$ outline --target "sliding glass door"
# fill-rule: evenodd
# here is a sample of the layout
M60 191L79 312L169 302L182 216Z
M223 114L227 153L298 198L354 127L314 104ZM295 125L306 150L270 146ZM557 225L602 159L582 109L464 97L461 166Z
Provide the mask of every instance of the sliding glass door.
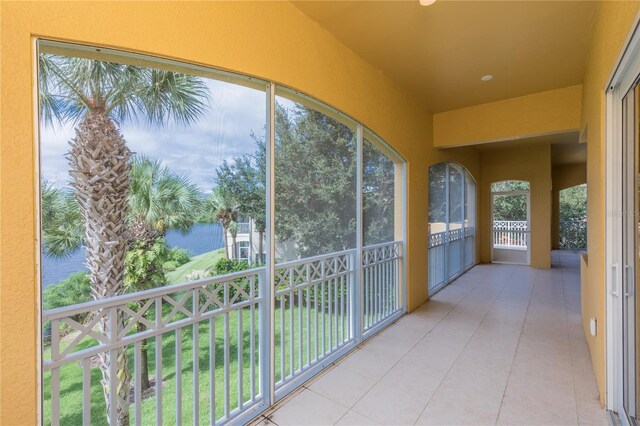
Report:
M621 327L621 364L620 373L622 397L619 401L619 409L618 413L622 421L637 424L638 411L637 390L638 386L637 377L638 364L637 345L640 340L637 337L637 324L636 291L638 280L639 253L639 224L638 217L640 196L638 196L640 187L638 178L640 150L638 144L638 111L638 87L636 84L623 99L623 154L622 158L623 180L622 200L623 204L622 243L623 277L621 295L620 323Z

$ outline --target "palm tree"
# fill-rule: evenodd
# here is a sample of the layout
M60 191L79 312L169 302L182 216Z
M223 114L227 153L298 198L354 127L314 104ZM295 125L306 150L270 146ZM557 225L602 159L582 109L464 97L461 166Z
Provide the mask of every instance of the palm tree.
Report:
M56 188L44 180L41 191L42 197L42 236L44 249L44 253L49 256L55 258L61 258L66 257L82 246L84 238L84 228L81 214L73 194Z
M228 239L227 235L233 223L237 223L238 211L238 204L233 198L229 191L224 190L222 187L216 187L205 202L205 211L216 219L221 225L223 229L223 234L226 258L229 259L230 255L228 247Z
M126 234L130 177L130 151L116 124L132 119L142 119L151 124L162 125L171 120L184 124L193 123L205 110L208 98L208 88L200 78L174 72L74 57L41 54L39 58L40 72L40 107L43 120L49 124L55 119L76 124L75 138L71 139L69 157L71 184L85 227L86 264L89 269L92 297L98 299L114 296L122 293L125 255L128 243ZM126 352L122 349L111 352L114 358L107 354L98 355L107 410L111 410L110 391L112 361L116 362L117 424L129 425L129 404L130 382ZM98 323L99 332L109 336L112 332L110 318L104 317ZM117 327L122 327L124 319L119 316L115 322Z
M232 239L232 245L231 243L232 250L232 254L231 252L232 259L238 260L237 242L238 224L235 220L229 224L228 229L230 235Z
M168 249L163 239L168 229L178 229L186 232L194 223L200 212L201 198L198 188L190 182L187 177L176 174L157 160L153 160L143 156L135 156L132 163L131 174L131 184L129 193L130 239L130 248L127 254L124 283L127 291L141 291L165 284L163 266ZM141 387L143 391L150 387L148 367L147 344L146 339L141 345ZM139 321L136 325L138 333L146 330L145 324ZM139 301L139 309L144 304ZM157 381L157 385L162 385Z

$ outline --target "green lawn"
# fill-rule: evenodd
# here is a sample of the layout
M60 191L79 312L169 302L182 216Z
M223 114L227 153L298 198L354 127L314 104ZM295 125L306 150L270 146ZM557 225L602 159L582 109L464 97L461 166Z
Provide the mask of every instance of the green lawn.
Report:
M207 252L197 256L192 257L190 261L180 266L176 270L166 274L168 285L180 283L186 281L185 276L195 270L203 270L212 268L216 261L224 257L225 255L225 249L221 248L213 251Z
M282 377L281 361L282 353L280 339L282 329L281 324L284 318L284 374L290 374L291 356L290 346L293 342L293 362L294 370L308 362L307 353L315 359L315 331L317 323L320 345L325 334L325 348L329 349L329 335L333 336L334 343L342 326L339 321L336 329L335 314L332 322L328 314L324 314L325 323L323 332L323 314L319 313L317 318L312 306L300 308L295 306L291 310L287 303L282 311L278 305L275 314L276 360L276 381ZM251 367L250 334L251 314L249 307L242 311L242 328L239 332L237 311L228 315L229 339L229 358L227 363L229 370L229 409L233 410L238 406L239 382L238 370L242 369L243 394L245 402L250 398L251 390L250 379ZM82 370L77 362L61 368L61 424L82 424ZM176 332L164 334L162 339L163 377L163 424L174 424L176 413L176 373L181 371L176 366ZM198 347L200 419L201 423L209 423L209 395L210 387L209 372L210 340L209 321L198 324ZM185 424L193 423L193 326L182 329L182 419ZM223 416L225 408L224 397L225 357L224 344L225 317L221 315L215 318L215 360L216 418ZM100 382L101 376L99 368L91 368L91 424L106 425L106 410ZM255 378L254 382L255 394L259 393L259 364L258 351L260 342L257 336L259 313L257 307L254 311ZM142 424L155 424L155 395L145 398L142 404ZM48 371L44 376L44 424L50 424L51 404L50 397L51 375ZM152 377L155 373L155 340L149 341L149 370ZM240 364L238 361L239 333L243 346L243 356ZM129 366L133 376L133 349L129 348ZM289 332L292 313L294 334L292 343ZM88 339L78 350L94 344ZM348 325L345 320L345 330L348 335ZM49 357L48 349L45 353L45 360ZM307 330L307 317L311 329ZM133 405L131 411L133 421Z

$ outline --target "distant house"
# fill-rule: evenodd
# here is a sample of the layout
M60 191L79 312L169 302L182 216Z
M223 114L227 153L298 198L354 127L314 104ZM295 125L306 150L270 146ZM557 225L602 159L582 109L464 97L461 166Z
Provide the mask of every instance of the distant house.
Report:
M265 254L266 248L265 233L262 234L262 245L260 245L260 233L257 231L254 220L249 218L239 217L237 224L237 232L235 242L229 230L227 230L227 251L230 257L234 257L235 252L237 260L245 260L250 264L260 264L265 262ZM234 242L236 246L234 251ZM262 252L259 251L262 246Z

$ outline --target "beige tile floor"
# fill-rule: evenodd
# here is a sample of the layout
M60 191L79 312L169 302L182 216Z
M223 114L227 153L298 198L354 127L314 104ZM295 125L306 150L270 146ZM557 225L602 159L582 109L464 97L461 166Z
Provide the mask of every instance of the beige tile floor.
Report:
M554 252L552 270L537 270L530 267L502 265L478 265L438 293L428 302L367 342L300 389L258 420L258 424L295 425L383 425L428 424L451 425L519 424L534 425L609 424L608 416L601 407L581 322L580 303L579 258L574 252Z

